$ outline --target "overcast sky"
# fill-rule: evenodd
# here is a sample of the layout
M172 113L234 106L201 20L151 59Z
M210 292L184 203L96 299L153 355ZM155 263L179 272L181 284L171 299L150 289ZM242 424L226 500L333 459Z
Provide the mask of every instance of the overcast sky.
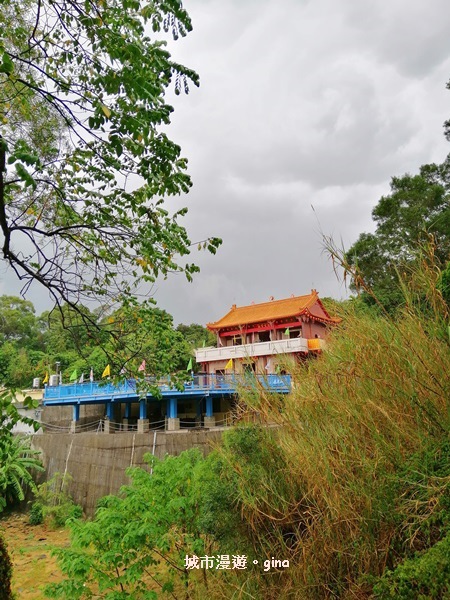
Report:
M381 196L389 191L390 177L416 171L422 163L443 161L450 148L443 135L443 122L450 117L450 92L445 87L450 77L450 7L447 0L309 0L184 0L195 30L172 47L176 58L199 72L201 87L175 99L175 112L169 132L188 158L194 188L180 203L190 208L184 223L193 242L211 235L224 238L217 256L194 252L191 257L202 269L191 284L178 274L155 286L155 297L160 307L171 313L176 323L217 321L235 303L239 305L308 293L313 286L322 296L345 297L349 293L334 275L331 262L323 251L320 230L348 248L361 232L373 230L371 211ZM17 292L14 288L0 283L0 293ZM38 294L29 297L42 309Z

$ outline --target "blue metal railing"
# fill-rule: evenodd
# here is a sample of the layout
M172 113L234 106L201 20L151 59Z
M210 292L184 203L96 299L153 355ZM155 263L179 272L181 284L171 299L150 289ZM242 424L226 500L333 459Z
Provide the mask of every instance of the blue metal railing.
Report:
M51 400L89 399L111 399L115 397L126 398L132 398L143 395L152 396L151 387L157 387L162 396L183 393L190 394L201 392L235 393L239 388L252 389L257 389L261 388L272 392L285 393L289 392L291 387L291 377L287 375L223 374L218 375L197 374L187 377L180 389L171 380L169 376L158 380L150 378L143 380L128 379L115 383L110 381L64 384L56 386L46 386L43 397L44 401Z

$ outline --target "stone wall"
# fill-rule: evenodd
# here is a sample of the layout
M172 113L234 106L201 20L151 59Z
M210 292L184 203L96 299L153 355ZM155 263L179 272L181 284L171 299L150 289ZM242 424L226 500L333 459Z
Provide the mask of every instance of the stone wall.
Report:
M221 442L223 428L198 431L188 429L175 432L155 432L144 433L126 432L110 435L102 433L52 434L33 435L33 447L41 451L46 472L44 478L49 479L57 472L70 474L73 480L69 489L76 503L81 505L88 516L93 515L98 499L105 495L117 493L121 486L130 483L125 473L125 469L131 466L147 466L143 459L144 453L153 453L159 458L163 458L166 454L177 455L188 448L199 447L206 456L213 446Z
M42 410L41 417L42 423L61 427L69 427L73 417L73 406L44 406ZM84 404L80 406L80 414L79 425L96 422L105 417L105 404Z

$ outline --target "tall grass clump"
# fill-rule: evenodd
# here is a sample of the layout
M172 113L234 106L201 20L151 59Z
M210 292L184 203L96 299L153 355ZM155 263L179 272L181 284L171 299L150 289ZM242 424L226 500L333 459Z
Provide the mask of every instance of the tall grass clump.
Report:
M442 556L440 548L447 547L450 511L450 403L450 351L448 333L448 308L436 284L440 275L432 260L424 258L408 276L408 285L404 285L405 302L395 319L383 314L360 309L358 301L347 303L342 324L331 336L327 349L317 360L307 360L293 372L293 393L276 399L262 389L245 397L245 406L258 413L264 423L277 425L275 459L280 465L279 480L268 478L245 487L245 474L235 454L228 452L228 477L243 477L237 488L237 509L252 527L253 543L261 552L290 560L290 569L282 572L256 575L261 594L267 598L360 598L372 596L416 598L413 589L422 590L420 580L411 589L411 595L401 596L395 586L396 569L406 560L419 560L436 544L441 544L430 556ZM440 598L450 581L445 580L437 592L422 597ZM259 503L262 489L265 501Z

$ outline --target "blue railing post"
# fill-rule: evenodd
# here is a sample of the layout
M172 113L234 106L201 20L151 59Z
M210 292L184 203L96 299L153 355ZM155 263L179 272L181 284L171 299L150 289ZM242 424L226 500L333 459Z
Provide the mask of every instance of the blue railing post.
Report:
M211 396L207 396L206 399L206 417L212 417L213 415L213 400Z
M147 417L147 403L146 398L142 399L142 397L139 401L140 409L139 413L140 417L140 419L146 419Z
M80 405L78 404L74 405L73 406L73 421L78 422L80 417Z
M114 406L112 402L111 401L107 403L106 408L106 412L107 416L110 421L113 421L114 417Z
M177 398L175 397L170 397L168 400L168 417L171 418L177 418Z

